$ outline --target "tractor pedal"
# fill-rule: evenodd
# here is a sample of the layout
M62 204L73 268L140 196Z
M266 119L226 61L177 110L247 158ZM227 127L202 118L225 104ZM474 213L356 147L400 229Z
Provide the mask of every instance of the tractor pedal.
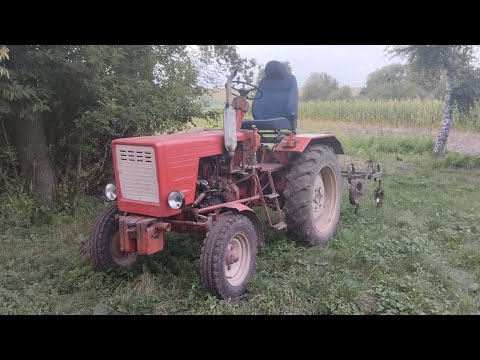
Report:
M271 226L274 228L278 230L281 230L287 228L287 224L286 226L285 222L281 222L279 223Z
M273 192L273 193L265 195L263 196L266 198L271 199L275 198L279 196L279 194L275 192Z

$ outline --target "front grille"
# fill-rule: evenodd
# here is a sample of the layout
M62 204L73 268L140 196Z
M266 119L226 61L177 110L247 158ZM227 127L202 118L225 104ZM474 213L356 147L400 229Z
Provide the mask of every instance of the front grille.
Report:
M155 154L153 147L123 145L116 145L117 164L121 193L123 199L133 200L152 203L158 203L159 201Z

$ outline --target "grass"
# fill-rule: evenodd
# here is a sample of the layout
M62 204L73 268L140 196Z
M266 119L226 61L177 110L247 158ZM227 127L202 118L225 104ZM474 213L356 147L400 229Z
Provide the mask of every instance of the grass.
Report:
M340 223L337 234L326 247L310 248L298 245L284 232L266 230L267 247L259 253L256 275L251 282L246 296L241 299L222 301L210 296L199 283L198 270L202 236L168 234L164 252L143 259L131 268L116 269L108 273L95 273L82 250L87 241L95 216L104 205L99 198L83 198L72 214L39 212L20 196L13 196L3 202L0 225L4 231L0 236L0 314L7 314L480 314L480 161L476 158L452 154L436 159L431 154L432 141L429 137L380 135L359 138L338 134L348 155L339 157L344 168L351 160L358 164L370 157L383 164L385 173L382 183L387 191L383 210L374 208L371 183L359 211L355 214L349 203L345 184Z

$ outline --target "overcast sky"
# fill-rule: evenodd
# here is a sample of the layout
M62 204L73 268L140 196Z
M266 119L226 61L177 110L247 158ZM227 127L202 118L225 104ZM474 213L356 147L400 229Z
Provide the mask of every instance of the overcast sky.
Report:
M384 54L385 45L238 45L239 53L244 57L255 58L264 65L271 60L285 61L288 60L292 66L294 75L296 76L299 86L302 86L311 72L326 72L332 75L339 81L340 85L348 85L354 87L360 87L364 86L369 73L389 63L395 62L399 62L398 59L391 60L389 55Z

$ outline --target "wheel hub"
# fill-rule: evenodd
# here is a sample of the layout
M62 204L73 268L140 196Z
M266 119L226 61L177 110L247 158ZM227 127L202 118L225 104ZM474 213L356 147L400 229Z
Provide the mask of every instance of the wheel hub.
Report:
M321 174L319 174L316 179L314 187L313 199L313 203L314 211L318 217L319 214L320 215L323 210L325 203L324 190L324 186Z
M225 262L228 267L230 267L230 266L238 261L240 257L238 253L234 247L233 246L231 244L229 250L228 248L225 257Z
M315 179L313 190L313 199L312 203L313 209L313 219L316 229L322 232L327 230L332 225L332 221L336 205L337 183L335 173L332 167L327 165L322 168Z
M233 286L239 286L245 278L247 276L250 265L251 257L251 251L249 243L245 234L238 231L228 243L225 253L225 261L224 265L225 269L225 274L228 282Z

